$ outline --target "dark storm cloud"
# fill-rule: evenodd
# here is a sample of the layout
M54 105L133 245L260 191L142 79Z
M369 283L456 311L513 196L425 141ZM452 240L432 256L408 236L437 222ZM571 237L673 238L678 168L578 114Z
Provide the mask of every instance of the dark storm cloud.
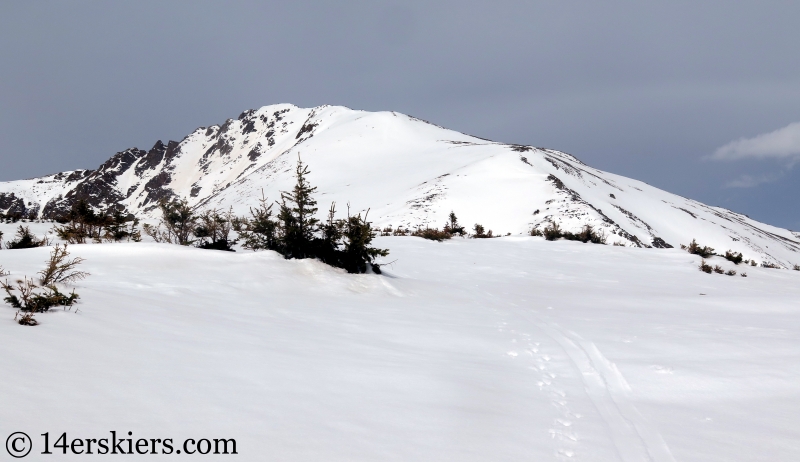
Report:
M777 225L800 229L800 209L793 198L800 196L799 169L770 159L708 160L719 148L743 138L753 138L800 121L800 63L795 49L800 40L800 5L795 2L483 2L459 1L217 2L4 2L0 7L0 181L77 168L93 168L115 152L131 146L148 147L157 139L179 139L196 127L221 122L248 108L287 101L302 106L337 104L368 110L397 110L484 138L556 148L571 152L593 166L643 180L673 192L741 212Z

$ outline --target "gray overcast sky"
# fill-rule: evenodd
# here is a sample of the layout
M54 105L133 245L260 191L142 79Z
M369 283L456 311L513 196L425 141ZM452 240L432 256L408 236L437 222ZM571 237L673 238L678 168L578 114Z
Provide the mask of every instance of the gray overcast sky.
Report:
M246 109L285 101L303 107L332 104L367 110L398 110L470 134L499 141L548 147L569 152L595 167L639 179L680 195L731 209L775 225L800 230L800 126L800 100L800 1L665 1L661 2L517 1L338 1L334 2L160 1L6 1L0 3L0 181L31 177L76 168L94 168L116 152L132 146L148 148L158 139L180 139L195 128L223 122ZM786 128L782 131L739 143L732 142Z

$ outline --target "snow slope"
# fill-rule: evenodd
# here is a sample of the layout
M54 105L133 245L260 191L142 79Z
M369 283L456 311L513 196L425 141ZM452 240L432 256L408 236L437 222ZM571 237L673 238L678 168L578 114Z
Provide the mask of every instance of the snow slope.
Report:
M201 127L179 142L158 143L147 152L134 148L116 154L97 170L68 172L37 179L0 183L0 211L29 211L51 218L68 209L77 198L86 198L97 207L120 204L134 214L154 219L160 198L183 197L197 207L231 208L243 215L264 194L273 201L291 186L298 154L311 167L310 182L317 187L321 213L334 201L343 214L349 202L353 211L370 210L369 216L376 225L397 227L442 226L451 210L469 227L478 222L498 234L524 234L553 222L574 233L587 224L607 233L610 241L632 246L677 247L694 239L719 251L732 250L744 253L744 258L789 267L800 262L800 234L757 222L743 215L671 194L638 181L591 168L569 154L553 150L493 142L452 131L397 112L366 112L331 106L304 109L285 103L247 111L219 126Z
M384 275L348 275L312 260L284 260L273 252L229 253L151 243L72 246L92 275L76 287L82 298L77 311L40 314L38 328L15 325L11 308L0 306L0 372L0 436L23 430L34 438L34 451L41 450L42 433L68 433L69 438L108 438L111 430L141 438L236 438L240 461L384 460L421 461L753 461L800 460L800 304L800 272L747 267L748 278L703 274L696 269L699 259L680 250L613 247L515 236L497 239L432 242L410 237L379 238L378 244L392 250ZM36 273L49 249L0 251L0 263L18 277ZM58 454L50 459L84 460ZM727 269L734 265L712 258Z

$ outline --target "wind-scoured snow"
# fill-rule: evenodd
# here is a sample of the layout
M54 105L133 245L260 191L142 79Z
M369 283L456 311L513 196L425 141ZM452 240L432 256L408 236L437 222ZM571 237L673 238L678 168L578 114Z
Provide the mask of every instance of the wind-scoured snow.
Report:
M588 224L608 235L608 242L643 247L678 247L694 239L723 253L727 250L743 253L744 258L789 268L800 262L800 238L797 233L758 222L740 214L665 192L639 181L594 169L568 154L554 150L494 142L466 135L397 112L368 112L333 106L304 109L286 103L247 111L223 124L199 128L179 142L157 143L149 152L133 149L117 154L97 170L0 184L0 211L33 209L50 218L69 208L76 198L88 198L96 207L119 203L143 218L156 219L158 201L165 198L186 198L193 206L229 209L243 215L264 195L271 200L279 200L280 192L291 187L298 155L311 167L310 184L317 186L321 212L334 202L343 214L349 202L353 213L368 210L374 225L399 227L442 226L452 210L469 229L477 222L496 234L527 234L533 228L541 229L555 221L565 230L576 232Z
M23 430L34 439L33 459L85 460L87 456L40 455L43 432L75 438L108 438L111 430L138 438L174 438L176 449L184 438L236 438L239 456L214 456L245 461L378 461L703 461L800 461L800 344L800 272L735 265L715 256L710 262L748 274L746 278L699 272L699 258L680 250L605 246L513 236L497 239L457 239L441 243L410 237L378 237L377 246L390 248L393 264L383 266L384 275L351 275L313 260L285 260L275 252L221 252L155 243L70 245L91 275L75 287L82 301L71 310L38 314L39 327L21 327L12 321L14 309L0 305L0 334L4 348L0 361L0 436ZM0 250L0 264L12 272L10 279L31 276L42 267L50 249Z

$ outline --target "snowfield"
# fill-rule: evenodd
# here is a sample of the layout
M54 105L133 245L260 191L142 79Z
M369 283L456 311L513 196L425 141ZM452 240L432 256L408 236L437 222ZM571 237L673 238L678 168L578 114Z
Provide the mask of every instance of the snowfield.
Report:
M69 247L92 275L76 286L82 298L76 309L39 314L37 328L15 325L13 308L0 307L0 335L5 349L0 357L0 436L23 430L35 439L31 460L85 460L87 456L40 456L43 432L75 438L108 438L111 430L138 438L236 438L239 456L206 456L206 460L287 461L781 461L800 460L800 271L735 266L717 256L709 262L748 273L746 278L698 272L699 258L680 250L618 247L514 236L488 240L456 239L441 244L412 237L379 237L377 246L392 249L383 275L351 275L312 260L283 260L276 252L219 252L155 243L84 245ZM16 277L36 274L50 249L0 250L0 263Z

